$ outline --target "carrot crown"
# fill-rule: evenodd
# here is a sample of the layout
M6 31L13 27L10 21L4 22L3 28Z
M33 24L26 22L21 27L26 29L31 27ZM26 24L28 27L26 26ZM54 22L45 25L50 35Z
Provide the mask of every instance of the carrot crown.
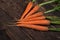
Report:
M39 6L41 6L54 2L58 2L60 0L53 0L49 1L39 4Z
M32 2L35 2L37 0L32 0Z
M52 9L45 12L43 13L48 13L58 10L60 10L60 6L56 6L56 7Z
M50 31L60 31L60 28L49 28Z
M54 16L46 16L46 18L50 19L52 21L60 21L60 17Z

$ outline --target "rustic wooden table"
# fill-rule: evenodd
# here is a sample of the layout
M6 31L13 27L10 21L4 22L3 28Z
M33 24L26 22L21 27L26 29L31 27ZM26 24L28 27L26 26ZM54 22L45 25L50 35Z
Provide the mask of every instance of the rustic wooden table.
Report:
M55 32L51 31L45 32L35 30L26 28L17 27L13 26L15 27L7 26L6 27L6 22L10 22L8 21L13 20L19 19L19 18L22 14L28 2L32 0L0 0L0 40L60 40L60 32ZM60 16L59 12L60 14L60 11L56 12L54 12L47 14L49 15L53 15ZM50 8L52 8L52 6L49 6L52 4L45 6L44 7L48 10ZM43 2L43 0L37 0L37 3ZM53 25L55 26L51 26L54 27L59 27L60 25ZM46 1L47 0L45 0L45 1Z

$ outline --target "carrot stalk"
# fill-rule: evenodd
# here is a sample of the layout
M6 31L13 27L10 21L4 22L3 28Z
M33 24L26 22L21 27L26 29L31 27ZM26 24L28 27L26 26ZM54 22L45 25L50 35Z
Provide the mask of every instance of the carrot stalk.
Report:
M60 24L60 21L51 21L52 24Z
M48 27L44 26L33 25L27 24L17 24L17 26L20 26L21 28L21 26L26 28L30 28L42 31L48 31Z
M41 6L51 3L58 1L60 0L50 0L52 1L48 1L40 4L38 5Z
M49 28L50 31L60 31L60 28Z
M32 0L32 2L35 2L37 0Z
M46 18L51 20L52 21L60 21L60 17L54 16L46 16Z
M29 12L33 5L33 2L29 2L22 16L20 20L22 20L27 13Z
M50 23L50 21L48 20L36 20L38 21L33 21L25 22L21 21L23 22L17 22L19 25L20 23L27 24L38 24L45 25L49 25Z
M60 10L60 6L58 6L54 8L43 13L48 13L58 10Z

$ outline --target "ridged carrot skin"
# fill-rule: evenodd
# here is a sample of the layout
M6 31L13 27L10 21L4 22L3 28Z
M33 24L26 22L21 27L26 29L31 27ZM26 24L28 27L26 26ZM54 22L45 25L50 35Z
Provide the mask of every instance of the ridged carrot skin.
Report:
M42 20L46 19L45 18L45 16L40 16L38 17L32 18L28 18L21 21L24 21L26 22L31 21Z
M26 18L25 18L22 20L20 21L23 21L26 20L24 21L31 19L31 18L35 18L35 16L38 20L38 17L42 16L43 14L43 12L39 12L34 14L33 14L30 16ZM39 18L39 19L43 19L44 18ZM20 20L21 19L18 20L19 22Z
M24 24L18 24L15 26L25 27L26 28L30 28L42 31L48 31L48 27L46 26L40 26L36 25Z
M50 21L48 20L38 20L34 21L24 22L23 21L21 22L17 22L18 24L22 23L23 24L37 24L46 25L50 25Z
M38 13L33 14L30 16L26 18L36 18L34 17L42 16L44 14L42 12L38 12Z
M25 18L29 17L30 16L37 11L39 11L37 10L41 7L39 5L35 5L33 9L27 14Z
M22 16L20 20L22 20L26 14L30 11L33 6L33 2L29 2Z
M38 17L43 15L43 13L41 12L37 12L39 13L36 13L28 17L29 18L33 18Z

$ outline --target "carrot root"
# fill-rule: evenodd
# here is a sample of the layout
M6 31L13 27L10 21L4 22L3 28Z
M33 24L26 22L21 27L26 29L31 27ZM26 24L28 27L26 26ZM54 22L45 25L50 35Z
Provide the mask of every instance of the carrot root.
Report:
M22 20L21 21L25 21L23 20L27 21L29 19L37 18L38 19L38 17L43 15L43 13L41 12L37 12L39 13L36 13L26 18L25 18ZM44 19L42 18L44 17L40 18L39 19ZM20 20L21 19L18 20L19 22Z
M25 18L26 18L37 11L38 11L39 7L37 4L26 16Z
M33 2L29 2L26 8L26 9L23 14L20 20L22 20L27 13L29 12L33 5Z
M31 18L23 19L22 21L28 22L29 21L33 21L40 20L44 20L45 18L45 16L41 16L39 17Z
M50 23L50 21L48 20L36 20L38 21L34 21L24 22L17 22L19 25L20 23L27 24L38 24L45 25L49 25Z
M37 12L39 13L36 13L28 17L29 18L34 18L40 16L44 15L43 14L42 12Z
M44 26L32 25L28 24L30 25L26 24L17 24L17 26L20 26L21 28L21 26L26 28L30 28L42 31L48 31L48 27Z

